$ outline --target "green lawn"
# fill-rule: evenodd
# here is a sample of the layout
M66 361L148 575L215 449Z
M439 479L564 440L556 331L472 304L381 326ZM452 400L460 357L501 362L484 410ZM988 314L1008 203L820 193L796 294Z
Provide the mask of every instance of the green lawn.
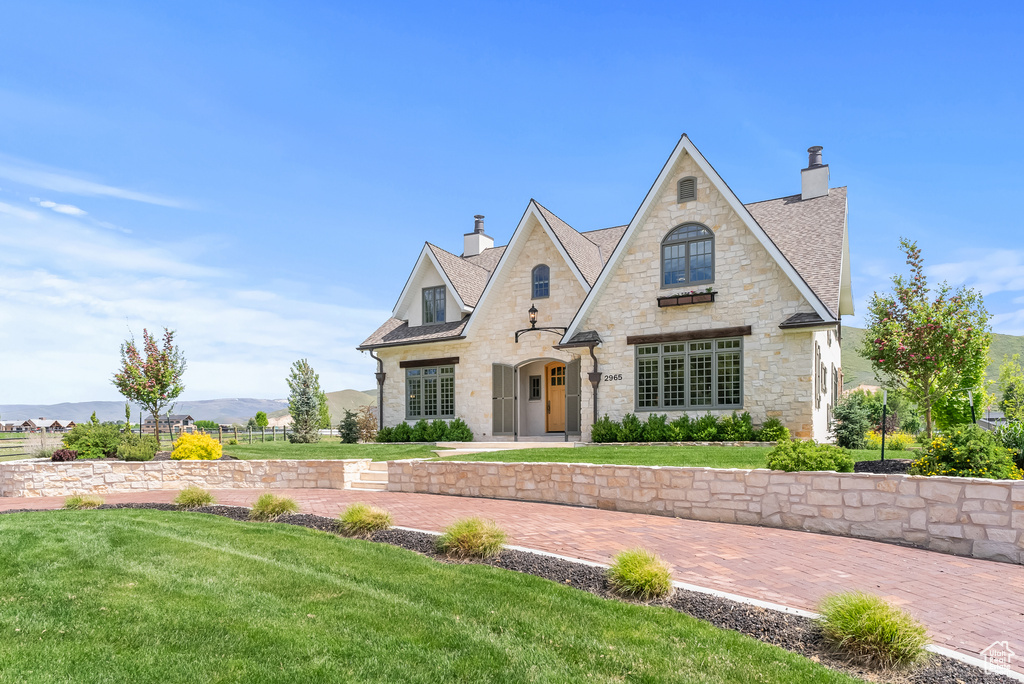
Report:
M318 443L308 444L294 444L284 441L233 445L224 444L224 453L240 459L336 459L369 458L380 461L412 458L424 458L436 456L432 451L436 446L424 444L403 445L380 444L343 444L336 438L325 438Z
M197 514L134 510L7 514L0 517L0 669L3 681L34 682L617 682L785 683L855 681L803 658L669 610L609 601L539 578L484 566L441 564L408 551L283 525L243 523Z

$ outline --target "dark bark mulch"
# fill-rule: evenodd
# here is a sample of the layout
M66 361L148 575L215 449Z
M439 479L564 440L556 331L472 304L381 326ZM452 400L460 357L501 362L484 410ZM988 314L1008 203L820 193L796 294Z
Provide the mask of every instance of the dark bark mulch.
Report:
M670 597L646 604L674 609L720 628L733 630L758 640L801 655L828 667L871 682L884 682L888 684L1015 684L1015 679L991 673L947 657L932 653L926 663L910 671L881 671L858 664L831 649L816 622L809 618L741 603L704 593L676 589ZM435 552L436 535L408 530L393 529L372 534L367 541L389 544L429 556L441 562L456 563L476 562L540 577L609 599L631 601L616 594L610 589L603 568L533 553L508 549L496 557L480 561L452 560ZM294 514L281 517L276 522L337 534L337 520L310 514ZM249 509L235 506L210 505L189 511L221 516L240 521L248 521ZM181 510L173 504L149 503L145 504L104 504L101 509L145 509L169 511ZM36 508L1 513L31 512Z
M854 465L854 472L859 473L890 474L904 474L908 472L912 463L912 459L896 459L886 458L885 460L857 461Z

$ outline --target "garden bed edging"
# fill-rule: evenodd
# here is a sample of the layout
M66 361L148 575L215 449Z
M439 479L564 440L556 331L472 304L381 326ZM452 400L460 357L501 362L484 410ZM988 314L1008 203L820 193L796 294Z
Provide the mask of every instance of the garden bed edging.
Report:
M684 467L548 463L509 463L401 460L388 462L388 491L440 494L546 502L716 522L739 523L870 539L920 547L956 555L1024 564L1024 481L825 472L786 473L781 471Z
M108 462L96 461L78 462L16 461L0 463L0 497L34 497L182 489L190 485L219 489L242 488L346 488L359 479L359 473L369 468L372 459L341 459L337 460L197 460L130 462L122 461Z

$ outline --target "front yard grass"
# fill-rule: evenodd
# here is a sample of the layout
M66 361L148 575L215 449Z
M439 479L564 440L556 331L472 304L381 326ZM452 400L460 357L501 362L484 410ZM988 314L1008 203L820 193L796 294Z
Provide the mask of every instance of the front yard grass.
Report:
M200 514L137 510L7 514L0 516L0 667L5 682L199 682L517 682L618 681L718 683L850 683L856 681L796 655L668 610L605 600L537 577L479 565L443 564L405 550L280 524L239 523Z
M343 444L336 438L326 438L317 443L307 444L295 444L285 441L246 444L228 445L226 439L223 447L224 453L233 457L246 460L259 459L337 459L370 458L376 461L382 461L413 458L428 458L436 456L432 451L436 446L425 444Z

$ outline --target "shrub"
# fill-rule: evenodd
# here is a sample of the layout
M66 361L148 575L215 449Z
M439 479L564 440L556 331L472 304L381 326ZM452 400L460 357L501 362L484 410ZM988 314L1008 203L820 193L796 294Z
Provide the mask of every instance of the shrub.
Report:
M73 461L78 458L78 452L70 449L58 449L53 452L51 459L54 462L60 462Z
M473 442L474 436L468 425L460 418L456 418L448 424L448 428L445 437L446 441L465 442Z
M68 497L65 500L63 508L70 510L77 510L98 508L104 504L103 498L96 495L77 495Z
M102 458L116 456L117 448L121 441L122 435L116 425L104 425L93 423L82 423L76 425L71 431L65 434L62 440L65 447L79 452L79 458Z
M495 522L477 517L472 517L455 521L445 529L443 534L439 536L436 543L438 551L450 557L466 557L485 558L497 555L502 549L507 540L507 535Z
M298 512L299 508L296 502L292 499L285 497L280 497L270 493L267 493L260 496L253 506L250 512L249 519L257 521L272 521L277 519L284 515Z
M181 435L175 443L171 458L175 460L215 460L222 457L222 446L209 435L201 434L186 434Z
M344 413L344 418L339 424L339 434L342 443L353 444L357 443L359 438L359 427L355 413L345 408Z
M608 581L615 592L645 601L668 596L672 590L670 571L665 563L655 554L642 548L638 548L617 553L607 573Z
M860 592L846 592L825 597L819 606L820 622L825 638L837 648L871 664L889 668L908 666L919 662L927 657L926 646L928 642L926 628L906 612L888 603L879 597Z
M994 435L973 424L955 426L947 432L937 436L926 445L923 455L912 463L910 474L932 476L937 475L999 479L1024 479L1024 473L1014 463L1009 451L1000 444Z
M776 442L789 440L791 436L789 429L785 427L779 418L775 417L771 417L765 421L761 428L755 434L756 441L769 442Z
M718 429L718 438L725 441L751 441L754 437L754 431L752 425L752 420L750 414L746 412L739 416L734 410L732 415L724 417L720 421Z
M413 430L407 423L403 422L394 427L392 432L393 442L409 442L413 441Z
M1024 423L1020 422L1010 422L1000 427L996 432L996 437L1002 443L1003 447L1009 450L1015 462L1018 467L1024 467Z
M190 485L179 492L173 502L182 509L192 509L210 505L214 503L214 497L210 492L195 485Z
M622 426L617 422L610 419L607 414L593 424L592 428L591 437L592 441L598 443L608 443L617 441Z
M923 430L923 425L920 416L915 413L911 413L902 418L900 425L900 430L909 434L915 437Z
M357 426L359 433L359 439L366 443L376 441L378 429L377 408L372 405L365 405L358 408Z
M339 517L338 528L341 533L350 536L368 536L374 532L390 529L393 523L391 514L385 510L357 502L347 507Z
M768 469L791 472L810 471L822 471L853 472L854 463L852 458L844 449L830 445L822 444L817 444L812 440L803 441L802 440L780 442L767 454L766 463Z
M119 459L127 461L147 461L152 460L159 448L159 443L155 435L145 435L141 436L134 433L122 434L122 439L117 449L117 455Z
M865 449L865 436L870 426L870 417L864 393L858 392L853 392L839 401L833 409L833 420L830 432L835 439L838 446L850 449Z
M719 437L719 419L714 415L709 412L706 415L692 421L691 424L691 439L694 441L716 441Z
M234 438L230 438L228 441L228 445L231 446L236 446L239 444L238 440Z
M448 429L448 424L443 420L437 419L430 423L426 433L427 439L424 441L434 442L445 441Z
M643 440L643 424L638 417L631 413L627 413L622 420L618 436L618 442L639 442Z
M377 430L375 441L378 443L388 443L396 440L393 439L394 428L388 427L384 427Z
M885 434L885 445L887 450L898 451L904 451L914 441L914 437L903 432L895 432L890 434ZM881 449L882 443L882 436L880 432L873 430L868 432L865 438L865 442L868 449Z
M686 414L682 414L670 423L670 427L672 434L672 441L678 441L680 442L692 440L692 425L690 417Z
M667 415L660 415L652 413L648 415L647 421L643 426L643 441L650 442L664 442L671 441L672 437L672 432L668 424Z
M421 419L416 422L412 428L409 441L416 442L424 442L428 441L429 424L426 419Z

